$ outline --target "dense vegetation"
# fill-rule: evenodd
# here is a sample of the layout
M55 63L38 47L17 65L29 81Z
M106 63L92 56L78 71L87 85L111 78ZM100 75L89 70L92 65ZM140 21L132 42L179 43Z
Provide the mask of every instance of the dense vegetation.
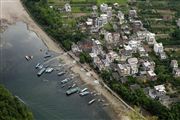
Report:
M33 120L33 116L31 112L28 111L30 110L15 97L1 85L0 86L0 120Z

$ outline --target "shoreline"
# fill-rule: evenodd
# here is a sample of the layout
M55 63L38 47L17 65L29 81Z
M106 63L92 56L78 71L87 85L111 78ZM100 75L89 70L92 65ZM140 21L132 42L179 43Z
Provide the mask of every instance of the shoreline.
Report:
M21 21L27 24L28 30L32 31L37 34L37 35L42 41L47 48L52 51L58 53L66 53L59 45L54 39L47 35L39 25L34 21L32 17L24 7L20 0L16 0L11 2L4 2L1 0L5 11L4 10L4 15L2 12L2 19L8 20L7 21L11 24L13 24L19 21ZM89 77L90 80L87 80L86 71L81 71L82 66L77 63L73 65L73 66L70 70L74 73L79 74L82 81L86 83L87 83L88 86L90 86L104 97L105 97L110 105L109 107L108 105L108 109L112 109L112 111L109 110L110 117L114 116L114 114L116 115L115 119L124 119L121 117L127 116L126 114L128 111L127 107L120 101L115 97L105 88L101 85L99 84L95 84L92 80L92 79L96 80L94 79L100 80L99 76L93 71L88 71L94 76ZM66 64L72 64L74 60L69 56L69 52L68 54L64 54L61 58Z

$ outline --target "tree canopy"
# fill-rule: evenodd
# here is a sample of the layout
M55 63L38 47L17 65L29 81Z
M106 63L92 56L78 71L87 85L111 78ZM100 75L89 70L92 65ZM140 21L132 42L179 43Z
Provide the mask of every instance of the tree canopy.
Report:
M0 120L33 120L33 116L32 114L26 106L19 101L17 97L12 96L12 94L1 85L0 86Z

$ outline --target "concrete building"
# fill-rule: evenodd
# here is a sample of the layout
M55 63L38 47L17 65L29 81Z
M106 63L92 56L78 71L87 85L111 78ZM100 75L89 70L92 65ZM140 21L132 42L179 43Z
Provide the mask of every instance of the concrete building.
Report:
M150 70L148 71L147 72L147 77L148 79L153 81L156 80L157 80L157 76L155 72L154 74L154 71Z
M130 10L129 13L129 17L133 19L133 18L137 18L137 14L136 10Z
M71 12L71 7L69 3L66 3L64 7L65 11L67 12Z
M174 76L176 77L180 77L180 68L177 68L173 70Z
M118 71L119 75L123 76L127 76L131 74L131 70L130 65L126 64L118 64Z
M132 49L134 54L135 53L137 52L137 48L140 47L141 43L140 41L131 40L131 42L130 40L128 44Z
M86 22L87 27L88 26L92 26L93 24L93 19L89 18L88 18Z
M155 34L153 33L148 32L146 36L146 40L149 45L154 45L156 43Z
M108 7L106 13L108 18L111 19L112 15L112 7Z
M107 13L108 5L104 3L100 5L100 8L101 12L105 13L106 11Z
M113 38L112 33L108 32L107 32L104 37L107 43L112 44L113 42Z
M161 52L159 53L160 55L160 59L163 60L167 59L167 56L165 52Z
M155 43L154 46L154 52L157 54L164 52L163 44L161 43Z
M102 19L102 23L103 25L108 23L108 15L106 14L101 14L100 17Z
M153 62L145 61L142 63L143 69L143 70L148 71L154 71L155 67L155 62L151 61Z
M143 23L139 20L134 20L136 21L132 21L133 26L133 30L136 32L140 30L142 30L143 26Z
M138 52L141 57L146 56L148 56L147 52L145 51L144 47L138 47Z
M131 70L131 74L135 74L138 73L138 59L136 58L130 58L128 59L128 63L130 66Z
M124 14L120 11L118 11L118 16L120 24L121 26L125 21Z
M178 64L177 60L171 60L171 65L170 63L171 68L174 68L172 69L177 68L178 68Z

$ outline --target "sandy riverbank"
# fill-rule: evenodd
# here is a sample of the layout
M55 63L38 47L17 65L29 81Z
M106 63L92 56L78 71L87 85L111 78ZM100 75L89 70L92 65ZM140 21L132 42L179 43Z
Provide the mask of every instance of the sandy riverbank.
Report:
M1 19L2 19L10 24L13 24L19 21L21 21L25 22L30 30L35 32L43 41L48 48L48 49L57 53L62 53L63 51L51 38L47 36L45 32L35 23L27 13L23 7L20 1L21 0L0 0L1 6L0 12L1 14ZM82 71L82 67L80 65L76 64L75 63L71 69L73 72L79 74L83 81L94 88L97 92L101 94L107 99L110 104L110 107L117 116L116 118L120 120L120 119L124 119L123 118L128 111L124 105L118 99L113 96L103 87L101 85L94 82L95 79L99 80L99 78L97 74L93 71L90 71L91 74L93 74L93 76L88 77L85 71ZM65 54L61 56L61 59L67 64L72 64L74 60L69 56L69 55Z

